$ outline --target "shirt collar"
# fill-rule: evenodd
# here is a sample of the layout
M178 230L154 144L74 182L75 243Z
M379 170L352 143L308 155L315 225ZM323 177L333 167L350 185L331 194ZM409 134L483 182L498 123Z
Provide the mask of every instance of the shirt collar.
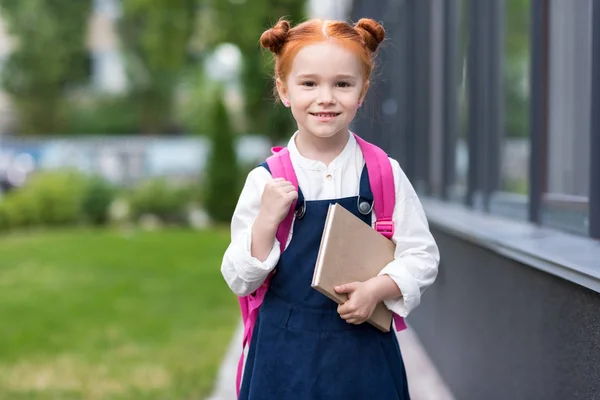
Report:
M355 153L357 143L354 135L349 132L349 139L344 148L336 158L327 166L323 162L307 158L300 154L294 140L298 134L297 130L289 141L287 147L289 151L292 162L304 169L315 170L331 170L335 169L339 166L344 164L350 155Z

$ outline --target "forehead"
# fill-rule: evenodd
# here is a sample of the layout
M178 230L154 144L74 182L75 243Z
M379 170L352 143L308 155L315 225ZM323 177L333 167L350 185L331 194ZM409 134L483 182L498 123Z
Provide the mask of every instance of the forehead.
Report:
M326 41L306 46L299 51L294 59L292 66L291 75L312 74L324 76L337 75L354 75L360 77L361 70L359 57L351 51L338 44L330 41Z

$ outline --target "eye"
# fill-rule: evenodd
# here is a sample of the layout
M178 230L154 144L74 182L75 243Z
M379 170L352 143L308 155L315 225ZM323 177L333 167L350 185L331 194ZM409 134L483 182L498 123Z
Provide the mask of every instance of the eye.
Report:
M349 82L345 81L340 81L342 82L338 82L337 85L338 87L347 88L345 87L349 87L352 85Z
M316 83L313 81L303 81L301 86L312 87L316 86Z

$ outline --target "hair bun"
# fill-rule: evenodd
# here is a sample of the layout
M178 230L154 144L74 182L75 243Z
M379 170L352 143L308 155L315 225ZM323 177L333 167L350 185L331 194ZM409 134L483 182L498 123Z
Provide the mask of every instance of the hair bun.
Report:
M385 31L382 25L372 19L368 18L362 18L356 23L354 27L358 32L364 40L366 45L371 52L375 52L380 44L385 38Z
M278 54L285 43L287 36L287 34L290 28L290 24L287 20L281 19L275 26L269 29L262 34L260 38L260 42L262 47L270 49L271 52Z

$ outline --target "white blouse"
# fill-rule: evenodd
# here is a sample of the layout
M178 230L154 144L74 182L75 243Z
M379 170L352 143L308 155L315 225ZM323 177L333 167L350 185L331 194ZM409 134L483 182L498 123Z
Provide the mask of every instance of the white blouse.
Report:
M389 263L380 273L389 275L398 286L404 296L383 302L388 308L402 317L406 317L419 303L423 291L434 282L438 272L439 252L433 237L430 232L423 208L412 186L396 160L390 159L393 169L396 192L396 202L392 218L395 226L395 231L392 240L396 245L395 260ZM280 243L275 239L270 253L265 261L261 262L250 254L252 225L259 212L262 195L266 182L272 179L270 174L264 167L257 167L249 173L233 215L231 223L231 242L224 255L221 271L225 280L236 295L245 296L255 291L264 281L270 272L275 268L280 256ZM296 133L289 141L288 146L292 163L297 176L299 185L306 200L324 200L355 196L359 195L360 177L365 161L355 138L351 134L344 149L329 165L303 157L299 152L295 144ZM293 232L293 225L286 244L290 242ZM377 219L373 212L372 223Z

